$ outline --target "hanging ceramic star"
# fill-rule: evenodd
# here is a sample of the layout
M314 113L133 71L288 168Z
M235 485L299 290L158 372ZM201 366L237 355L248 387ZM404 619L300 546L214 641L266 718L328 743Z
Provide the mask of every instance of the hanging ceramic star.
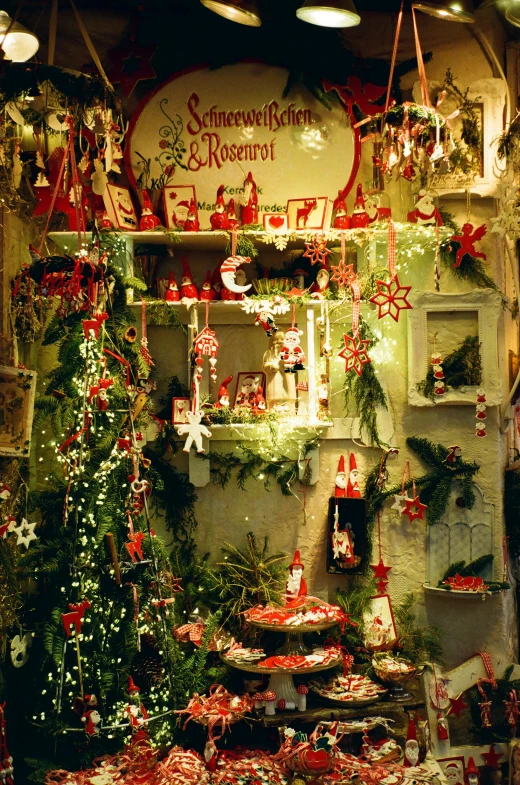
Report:
M462 698L462 692L458 697L454 698L449 698L451 705L447 715L455 715L457 719L460 719L460 714L464 709L468 708L468 704L466 704Z
M377 294L371 297L369 300L378 306L378 318L380 319L388 315L398 323L401 310L411 309L412 307L407 298L412 286L402 286L399 281L398 275L396 275L388 282L384 282L380 280L376 280Z
M495 751L494 744L491 744L489 751L486 753L481 753L481 757L485 760L487 766L492 768L496 770L498 769L499 761L504 755Z
M427 505L422 504L420 501L419 496L415 496L414 498L405 500L405 507L402 514L407 516L411 522L417 519L423 520L423 516L424 512L427 508Z
M354 370L358 376L362 376L363 365L371 361L367 350L370 342L357 336L353 337L344 333L344 338L345 346L338 356L346 360L345 373Z
M395 494L394 497L395 500L393 504L390 509L395 510L400 514L404 512L405 508L405 504L408 498L406 494Z
M330 280L337 283L340 288L349 288L357 279L357 275L354 271L354 264L348 264L348 266L342 258L337 266L331 266L332 275Z
M156 73L151 63L152 58L157 50L157 46L141 46L134 41L130 41L110 50L109 56L113 66L109 74L110 81L114 84L120 83L123 94L128 98L139 81L156 78Z
M384 563L381 556L379 563L376 565L369 565L374 572L374 578L378 579L382 579L383 581L388 582L387 576L392 567L384 565Z
M327 244L326 237L322 235L323 236L316 235L311 242L305 242L306 251L303 254L304 257L309 258L311 265L315 265L316 263L320 263L327 268L327 258L331 253L331 251L327 249Z
M37 539L37 536L34 531L37 522L29 523L24 517L18 527L13 528L13 532L17 535L17 545L24 545L28 550L30 542Z

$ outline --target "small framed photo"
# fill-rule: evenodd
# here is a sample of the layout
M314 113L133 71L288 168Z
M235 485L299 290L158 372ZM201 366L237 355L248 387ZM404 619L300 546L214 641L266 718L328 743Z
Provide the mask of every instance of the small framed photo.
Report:
M0 455L7 456L28 456L30 449L32 424L34 409L34 403L37 373L32 371L4 366L0 366Z
M389 651L394 647L398 639L397 631L390 596L385 594L372 597L370 608L365 612L363 620L365 644L366 648L372 651Z
M445 776L448 785L464 785L465 781L465 761L464 756L454 756L436 760Z
M274 232L281 231L286 231L288 228L288 213L263 213L263 225L265 230Z
M288 228L292 230L323 230L328 202L328 197L315 197L303 199L292 199L287 201Z
M233 407L236 408L265 409L265 373L258 371L252 372L241 372L237 375L237 379ZM263 407L260 405L263 400Z
M186 221L191 200L196 201L196 191L194 185L179 185L177 186L166 186L163 191L164 207L164 211L167 228L172 229L182 230Z
M187 421L186 417L186 413L190 410L191 406L191 402L189 398L177 398L173 397L172 400L172 422L174 425L181 424L185 423Z
M112 184L107 184L103 197L105 208L114 227L126 231L136 231L138 228L138 219L131 197L129 188L119 186Z

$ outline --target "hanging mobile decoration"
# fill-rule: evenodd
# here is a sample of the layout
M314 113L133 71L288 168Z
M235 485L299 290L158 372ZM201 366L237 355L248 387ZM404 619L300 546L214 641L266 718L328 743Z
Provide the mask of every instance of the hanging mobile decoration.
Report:
M388 572L393 568L390 566L386 566L383 560L382 553L381 522L379 510L377 514L378 532L378 542L379 562L375 565L370 565L370 567L373 572L373 576L376 580L376 584L378 595L382 595L386 593L386 588L388 584Z
M434 382L434 394L438 396L443 396L445 393L445 389L444 374L442 364L442 354L437 350L436 341L437 332L433 337L433 351L431 357L431 364L433 372Z
M396 231L393 222L389 219L388 226L388 264L390 275L390 280L386 282L376 279L377 293L368 300L378 306L378 320L388 315L397 322L399 321L400 311L413 308L407 298L412 286L401 286L395 267L396 261Z
M142 311L142 319L141 342L140 353L146 365L150 368L150 367L155 366L148 348L147 330L146 309L146 305L145 301L141 297Z
M484 388L478 388L477 391L476 412L475 435L482 438L486 436L486 424L485 422L487 414L486 409L486 394Z
M352 312L352 335L344 334L343 338L345 345L338 356L345 360L345 373L353 370L360 378L363 371L363 365L371 362L368 352L369 340L361 338L359 330L359 322L361 290L357 281L357 277L354 273L354 278L350 280L350 286L352 290L353 311ZM343 234L341 240L342 261L344 261L345 255L345 242Z
M505 712L506 721L510 727L513 737L515 737L517 728L519 713L518 698L516 690L512 689L509 693L509 700L504 700Z
M212 331L208 326L209 308L209 301L206 301L206 325L194 340L194 349L196 356L195 360L198 370L198 375L202 373L203 359L204 355L209 357L210 371L210 377L213 383L217 381L217 355L220 344L216 337L216 332Z
M326 269L328 266L328 256L332 253L327 247L327 240L325 235L315 235L311 242L305 242L306 249L302 256L310 260L312 266L318 263L322 264Z

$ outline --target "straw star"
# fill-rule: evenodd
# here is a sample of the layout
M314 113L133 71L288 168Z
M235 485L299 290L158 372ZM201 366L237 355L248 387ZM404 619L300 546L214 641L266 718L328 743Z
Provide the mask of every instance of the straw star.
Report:
M416 496L412 499L405 499L405 507L402 512L402 514L408 516L410 522L416 519L423 520L423 516L424 512L427 508L427 505L422 504L420 501L419 496Z
M345 346L338 356L346 360L345 373L354 370L358 376L362 376L363 365L371 361L367 351L370 340L360 339L357 335L353 337L344 333L344 338Z
M327 241L325 236L316 235L311 242L305 242L306 251L303 254L304 257L309 258L311 265L315 265L316 263L320 263L325 266L327 266L327 257L330 255L331 251L327 249Z
M337 266L331 266L332 273L331 281L336 282L340 288L347 288L357 280L357 275L354 271L354 264L348 264L348 266L342 258Z
M384 282L380 280L376 280L377 294L371 297L369 300L378 306L378 318L380 319L388 315L398 323L399 317L401 311L413 308L407 298L412 286L401 286L397 274L388 282Z
M37 522L29 523L24 517L18 527L13 528L12 530L17 536L17 545L24 545L28 550L30 542L37 539L37 536L34 531Z

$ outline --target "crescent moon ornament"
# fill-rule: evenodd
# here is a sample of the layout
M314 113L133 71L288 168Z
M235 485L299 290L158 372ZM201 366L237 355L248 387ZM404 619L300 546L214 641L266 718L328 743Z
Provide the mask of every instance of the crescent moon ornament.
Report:
M235 283L235 279L236 269L243 264L250 263L250 257L236 256L229 256L221 265L220 272L223 285L230 291L237 293L243 293L251 289L252 285L240 286Z

